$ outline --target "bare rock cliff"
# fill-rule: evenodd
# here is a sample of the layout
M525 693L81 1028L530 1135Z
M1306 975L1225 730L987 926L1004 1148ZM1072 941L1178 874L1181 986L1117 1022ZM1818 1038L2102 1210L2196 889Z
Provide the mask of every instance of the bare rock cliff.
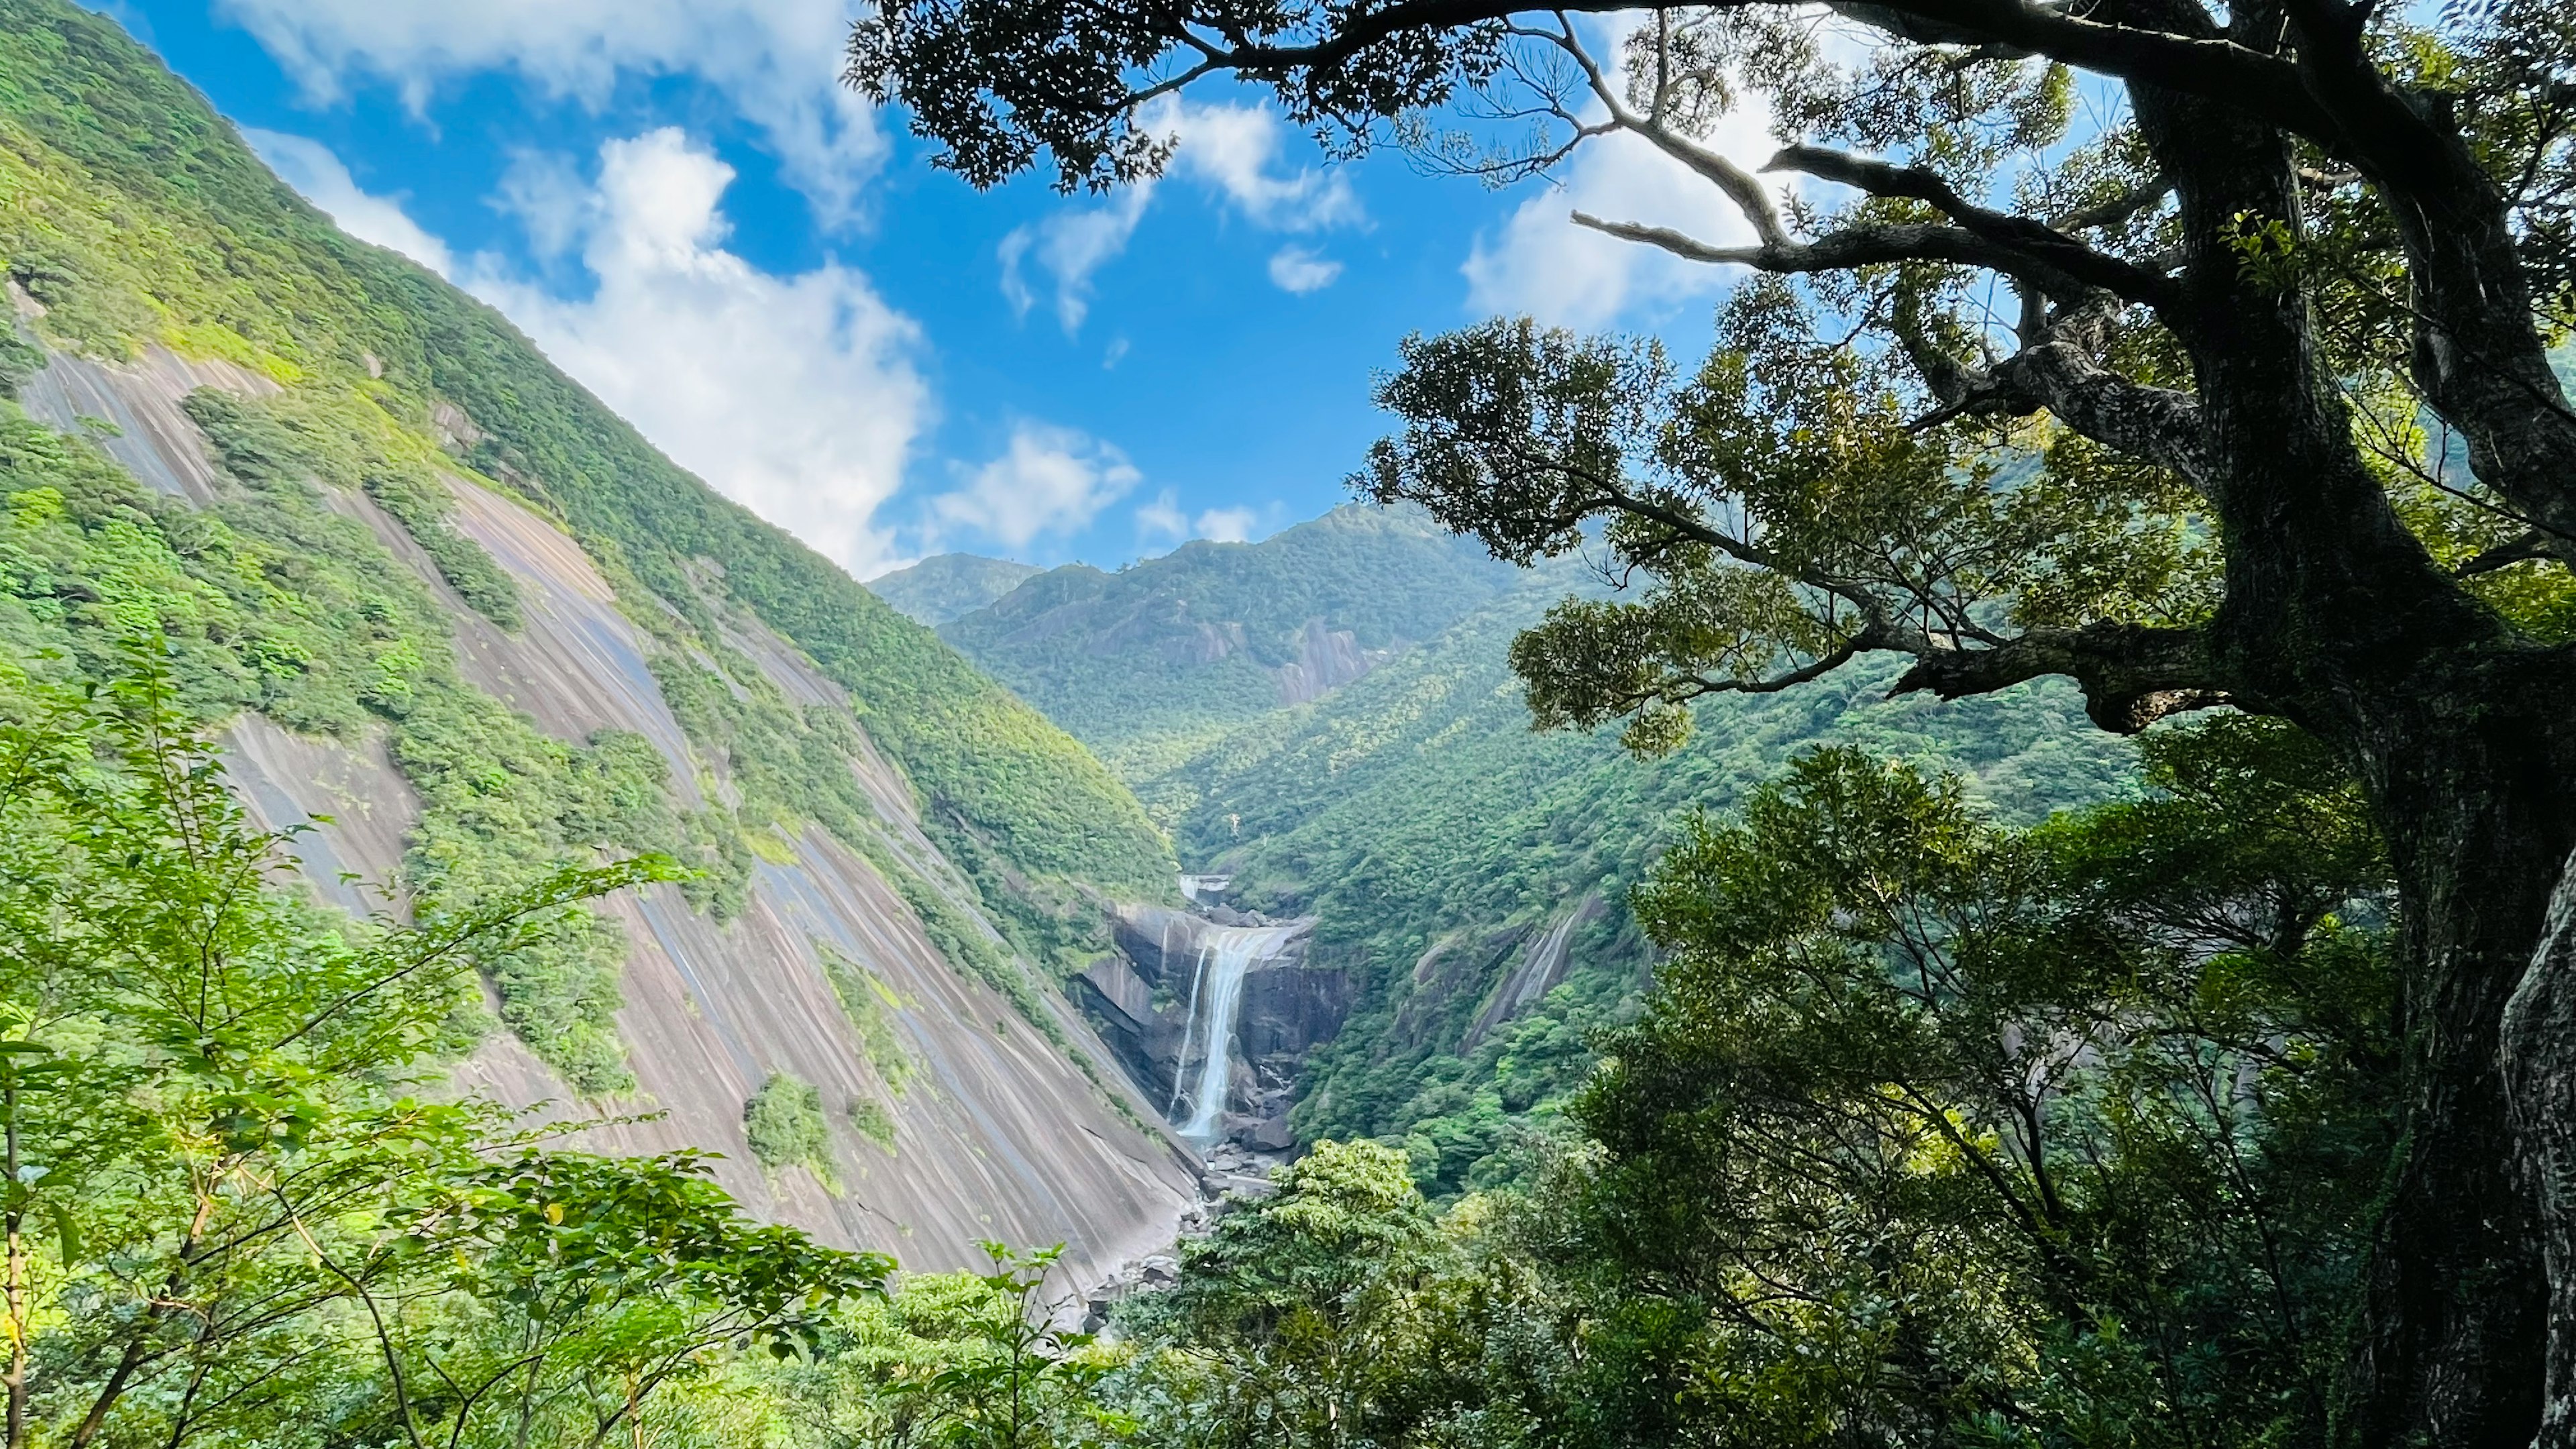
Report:
M1096 1082L991 989L949 965L901 898L859 854L815 829L757 866L746 910L720 926L665 886L610 903L630 943L618 1027L639 1087L622 1101L581 1102L508 1032L496 1032L458 1072L458 1082L557 1117L599 1119L573 1145L617 1153L700 1147L725 1154L718 1176L752 1211L803 1226L834 1242L882 1249L925 1271L979 1265L982 1238L1039 1246L1062 1241L1073 1278L1091 1281L1164 1242L1196 1198L1197 1165L1124 1081L1091 1029L1070 1010L1057 1012L1063 1032L1097 1057ZM331 505L364 521L452 607L458 662L469 680L569 742L608 727L640 733L671 762L671 789L687 803L727 782L692 747L648 667L646 644L581 546L523 504L456 476L454 523L516 579L526 622L515 635L496 628L454 597L412 538L363 494L334 494ZM301 867L320 896L354 910L387 908L418 803L383 749L299 737L254 714L231 728L227 753L234 785L262 823L277 829L326 818L301 839ZM201 385L248 393L266 384L243 370L155 353L125 367L57 357L25 392L29 413L67 431L94 417L115 425L104 445L138 477L167 494L205 502L218 477L178 400ZM833 1186L802 1165L764 1172L743 1137L744 1104L773 1071L815 1084L833 1124ZM971 907L971 891L920 828L912 786L870 749L857 768L890 848L954 902ZM786 641L747 618L728 621L728 640L802 706L848 709L847 697ZM845 1004L826 965L827 954L856 965L882 1000ZM858 1131L850 1107L863 1100L891 1104L892 1140L883 1146Z

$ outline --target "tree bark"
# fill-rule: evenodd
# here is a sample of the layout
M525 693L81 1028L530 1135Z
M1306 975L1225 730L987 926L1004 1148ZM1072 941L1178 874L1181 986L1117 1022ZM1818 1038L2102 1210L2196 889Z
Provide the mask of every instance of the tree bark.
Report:
M2231 243L2245 216L2299 224L2301 205L2286 139L2275 127L2220 103L2139 86L2131 92L2143 133L2178 190L2186 261L2178 330L2192 359L2214 461L2210 499L2225 544L2228 592L2210 633L2222 673L2342 751L2361 779L2400 880L2400 1008L2406 1065L2400 1140L2373 1237L2356 1340L2336 1412L2336 1439L2370 1449L2419 1444L2527 1449L2538 1431L2547 1307L2536 1202L2517 1161L2500 1048L2506 1000L2525 977L2550 893L2576 837L2576 656L2522 641L2430 561L2362 460L2302 288L2269 288L2239 266ZM2194 7L2126 0L2137 19L2188 34Z
M2524 1169L2538 1202L2549 1291L2545 1307L2548 1343L2537 1445L2550 1449L2576 1444L2576 855L2572 855L2560 876L2538 948L2504 1012L2502 1060Z
M2563 1295L2569 1279L2542 1254L2540 1204L2521 1170L2512 1103L2551 1078L2507 1092L2507 1000L2521 996L2528 1062L2563 1061L2570 1048L2563 986L2547 972L2533 994L2533 944L2571 842L2570 763L2562 736L2570 711L2562 658L2530 680L2499 667L2424 693L2404 747L2378 751L2364 769L2401 883L2404 1048L2408 1086L2398 1154L2373 1238L2360 1331L2338 1414L2339 1438L2359 1445L2564 1446L2567 1438L2543 1435L2542 1398L2553 1278Z

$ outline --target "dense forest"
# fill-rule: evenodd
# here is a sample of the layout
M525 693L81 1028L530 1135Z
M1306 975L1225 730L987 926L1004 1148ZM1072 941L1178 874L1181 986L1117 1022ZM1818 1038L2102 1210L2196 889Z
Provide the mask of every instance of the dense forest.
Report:
M1433 167L1532 176L1605 127L1659 146L1746 210L1749 247L1587 218L1638 243L1750 269L1695 371L1648 339L1582 338L1509 320L1404 343L1354 508L1267 551L1200 544L1156 572L1044 574L949 622L1029 703L805 550L677 471L483 307L328 226L111 22L51 0L0 0L0 245L12 306L0 390L16 395L57 362L167 356L232 369L181 401L211 482L183 500L121 464L107 419L50 425L0 400L0 1219L6 1446L849 1446L2562 1446L2576 1440L2576 884L2570 615L2576 428L2549 356L2576 325L2576 17L2540 0L2391 13L2367 4L1908 0L1835 7L1869 57L1828 57L1811 11L1760 5L1653 12L1610 65L1572 21L1495 6L888 4L854 31L850 73L981 186L1043 164L1068 188L1140 183L1167 159L1140 110L1181 83L1233 72L1344 151L1397 141ZM984 1272L926 1273L744 1212L699 1150L610 1157L453 1080L477 1042L506 1033L588 1099L627 1088L613 896L657 888L719 924L807 830L860 854L946 956L1069 1051L1047 979L1101 948L1106 899L1167 899L1178 859L1233 868L1375 971L1365 1008L1309 1072L1297 1158L1092 1312L1044 1244L989 1243ZM551 519L612 585L706 780L633 734L558 739L468 681L447 599L499 631L526 628L530 601L457 516L475 489ZM254 714L309 738L380 741L420 809L379 910L327 906L300 862L320 827L265 828L235 790L224 730ZM1438 988L1444 936L1588 920L1597 967L1482 1035ZM761 1168L833 1183L821 1092L772 1073L742 1107ZM1841 188L1786 210L1697 138L1751 86L1782 119L1782 166ZM866 734L752 664L758 623L847 690ZM1142 626L1143 652L1080 675L1045 618ZM882 745L938 854L918 854L862 778ZM1320 698L1281 688L1340 635L1371 667ZM1543 123L1538 142L1490 151L1440 127L1494 114ZM1397 580L1349 564L1390 542L1421 564ZM831 981L854 1018L880 987L852 965ZM2076 90L2127 97L2079 129ZM1155 715L1106 709L1161 679Z
M12 1439L63 1444L1602 1444L1839 1442L1849 1427L1940 1442L2263 1443L2317 1423L2393 1117L2388 866L2352 786L2319 748L2281 727L2230 720L2153 735L2141 761L2152 795L2015 829L1991 823L1946 779L1827 746L1751 796L1736 824L1696 823L1654 868L1636 903L1665 960L1647 1010L1600 1041L1608 1057L1512 1186L1430 1205L1400 1149L1324 1143L1182 1251L1175 1284L1116 1304L1107 1338L1070 1331L1046 1286L1050 1257L994 1247L991 1273L921 1276L742 1217L691 1155L618 1160L565 1151L522 1117L434 1091L440 1063L477 1019L474 967L509 959L585 899L679 869L667 856L557 872L421 926L355 921L305 903L280 857L293 841L249 829L148 633L94 689L8 675L1 737L10 1026L0 1054Z

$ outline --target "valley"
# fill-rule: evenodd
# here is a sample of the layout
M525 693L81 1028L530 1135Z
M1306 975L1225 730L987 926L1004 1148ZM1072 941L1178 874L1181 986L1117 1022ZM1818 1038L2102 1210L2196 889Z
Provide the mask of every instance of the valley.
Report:
M1509 640L1563 596L1602 593L1597 575L1573 561L1527 572L1493 560L1415 511L1349 506L1255 544L1200 543L1110 575L1078 565L1027 578L992 603L941 624L941 635L1096 751L1173 832L1183 867L1224 883L1204 893L1216 921L1297 923L1297 934L1253 973L1230 1115L1238 1142L1272 1152L1349 1134L1403 1142L1426 1189L1444 1195L1503 1181L1592 1066L1587 1036L1635 1011L1651 959L1625 899L1692 809L1726 812L1801 750L1829 741L1960 773L1999 818L2025 823L2134 788L2126 750L2081 728L2081 700L2051 683L1957 704L1881 699L1892 673L1863 671L1793 697L1710 702L1682 753L1649 763L1628 757L1612 734L1533 732L1507 659ZM1118 954L1071 978L1070 988L1148 1096L1180 1101L1175 1064L1204 1060L1190 998L1202 948L1171 949L1172 915L1126 911L1117 923ZM900 573L873 585L899 598L912 584Z
M336 6L317 0L0 0L0 1449L2576 1449L2576 420L2576 25L2563 6L1755 4L1621 10L1090 4ZM1522 192L1472 206L1426 190L1444 173Z

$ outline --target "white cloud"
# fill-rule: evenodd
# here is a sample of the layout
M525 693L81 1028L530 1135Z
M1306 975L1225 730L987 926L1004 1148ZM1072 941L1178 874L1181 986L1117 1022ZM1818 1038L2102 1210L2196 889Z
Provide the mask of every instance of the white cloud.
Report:
M1250 506L1203 510L1194 520L1179 507L1174 490L1164 489L1149 503L1139 506L1134 515L1139 539L1151 543L1175 544L1194 538L1225 542L1247 541L1259 520L1259 512Z
M492 200L497 208L519 220L535 256L549 262L569 252L590 220L595 199L572 157L556 152L522 150L514 153Z
M1185 539L1190 533L1190 522L1187 514L1178 507L1174 490L1164 489L1154 499L1135 510L1135 521L1140 538L1175 540Z
M1004 295L1023 317L1035 302L1035 294L1026 276L1026 264L1033 263L1053 277L1054 311L1068 336L1078 331L1089 309L1093 274L1124 250L1151 199L1152 185L1142 183L1119 194L1109 205L1093 209L1056 213L1041 222L1016 228L1004 238L998 249Z
M415 256L501 309L560 366L685 468L854 572L881 571L894 556L889 535L872 522L874 511L899 487L907 455L931 414L930 394L914 363L918 327L885 304L862 274L832 263L793 277L764 274L721 246L729 228L719 204L735 173L716 156L669 128L602 146L597 184L585 183L567 157L521 157L501 202L526 220L541 250L573 248L596 284L588 300L568 301L502 271L485 255L457 268L447 248L388 201L361 193L338 158L315 141L260 132L247 133L280 175L353 234Z
M1146 127L1178 137L1172 170L1214 188L1254 225L1274 230L1309 231L1360 222L1363 213L1345 172L1301 168L1290 176L1272 173L1290 130L1274 113L1259 105L1201 105L1172 98L1143 117Z
M1284 247L1272 256L1268 264L1268 274L1274 285L1294 294L1310 293L1330 285L1339 277L1343 268L1339 261L1324 258L1294 244Z
M719 207L733 170L674 128L603 145L597 184L568 203L582 264L597 284L587 300L568 301L523 281L483 270L469 288L507 313L546 353L684 467L854 572L873 571L894 555L890 537L872 522L874 511L898 488L908 453L931 412L930 394L915 365L917 326L885 304L862 274L832 262L793 277L763 273L721 246L729 227Z
M1606 325L1641 299L1664 304L1723 291L1741 271L1686 261L1659 250L1573 225L1569 215L1578 210L1600 218L1670 227L1717 246L1745 245L1754 239L1750 226L1717 189L1636 135L1614 131L1582 145L1556 182L1523 202L1495 234L1480 235L1462 269L1469 283L1469 307L1482 313L1527 313L1547 322L1583 328ZM1778 148L1768 131L1769 114L1758 96L1748 92L1737 109L1700 140L1721 154L1757 164Z
M1276 168L1290 132L1277 116L1259 105L1201 105L1172 99L1156 104L1142 119L1146 129L1178 139L1169 175L1203 186L1258 229L1303 233L1361 224L1365 216L1345 173L1303 168L1289 174ZM1054 313L1068 335L1077 332L1088 314L1095 274L1124 252L1156 193L1151 182L1124 190L1107 205L1060 212L1012 231L999 246L1005 297L1024 316L1039 299L1031 270L1043 271L1050 278ZM1268 272L1275 283L1293 292L1311 291L1332 282L1341 267L1296 247L1273 257Z
M311 139L245 127L243 137L282 180L326 214L348 235L403 254L445 277L453 274L454 261L449 248L406 215L397 199L371 196L360 189L345 165L329 148Z
M948 527L967 527L1012 549L1024 548L1040 534L1076 532L1133 488L1142 476L1119 449L1077 431L1026 420L1014 425L1005 453L967 474L964 487L929 500L933 535Z
M742 115L763 131L789 182L806 192L827 227L853 220L860 188L881 162L886 148L869 107L836 79L848 23L859 14L857 0L220 0L221 14L250 31L313 100L336 101L353 80L372 78L391 83L418 112L443 83L481 71L513 71L546 92L597 109L606 103L620 74L696 76L726 94Z
M1198 518L1195 526L1198 536L1220 542L1240 542L1248 539L1258 517L1256 510L1248 506L1204 511Z

